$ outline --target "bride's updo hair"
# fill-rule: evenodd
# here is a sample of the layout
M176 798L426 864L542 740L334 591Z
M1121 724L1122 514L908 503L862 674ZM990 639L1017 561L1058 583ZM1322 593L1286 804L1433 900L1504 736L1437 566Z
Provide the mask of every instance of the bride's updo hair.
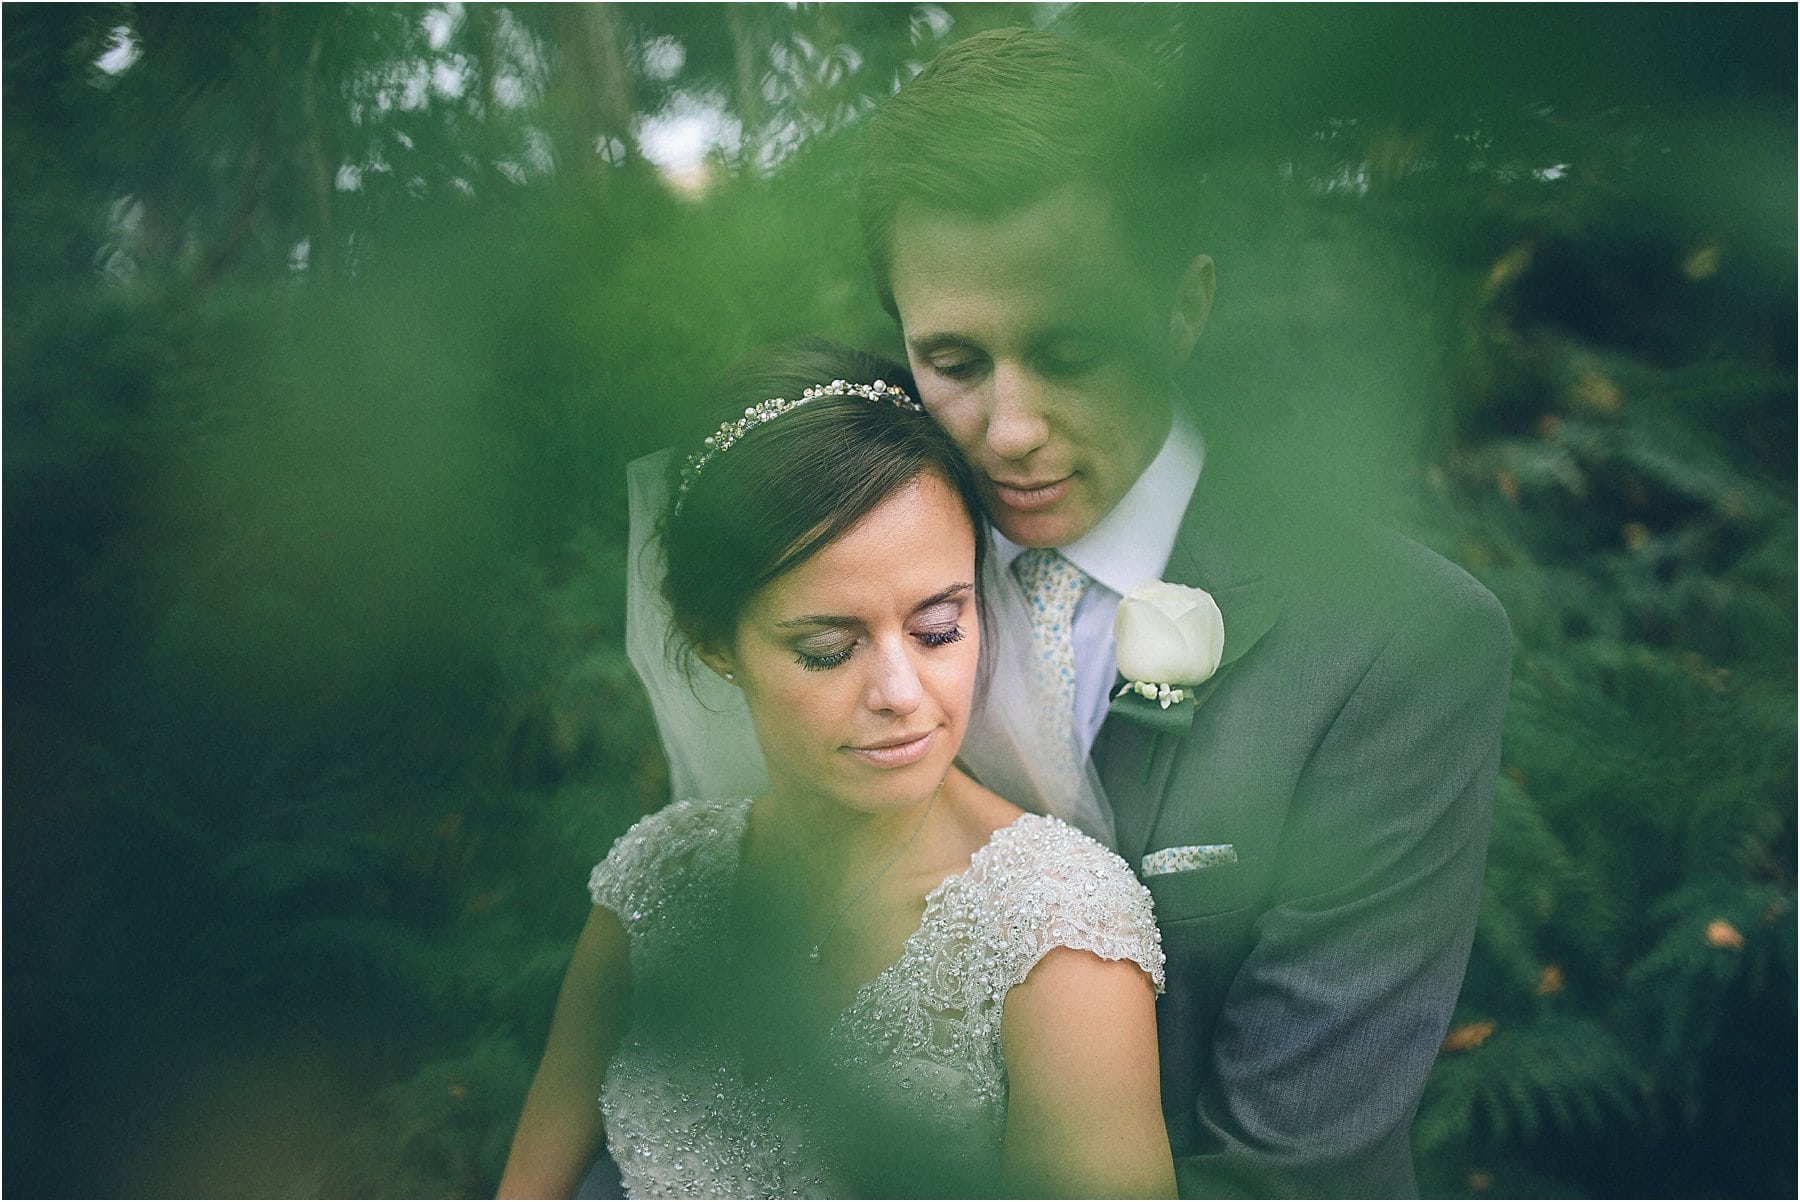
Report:
M671 505L662 518L667 571L663 590L678 628L697 648L729 648L740 613L757 590L820 551L900 489L927 472L938 477L959 497L974 532L977 579L987 552L986 524L972 471L952 441L928 415L913 408L853 395L820 397L747 431L724 452L711 455L674 510L681 477L670 480ZM875 355L818 337L773 347L729 374L718 394L721 403L706 431L770 398L798 399L806 389L841 380L867 386L880 379L918 397L912 377L904 367Z

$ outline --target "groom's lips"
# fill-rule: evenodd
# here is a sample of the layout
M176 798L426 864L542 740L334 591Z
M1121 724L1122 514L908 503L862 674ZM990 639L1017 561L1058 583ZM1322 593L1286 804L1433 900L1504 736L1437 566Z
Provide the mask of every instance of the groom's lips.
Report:
M1052 507L1061 501L1067 493L1073 473L1067 476L1051 481L1027 481L1007 482L989 477L998 503L1011 511L1032 512Z

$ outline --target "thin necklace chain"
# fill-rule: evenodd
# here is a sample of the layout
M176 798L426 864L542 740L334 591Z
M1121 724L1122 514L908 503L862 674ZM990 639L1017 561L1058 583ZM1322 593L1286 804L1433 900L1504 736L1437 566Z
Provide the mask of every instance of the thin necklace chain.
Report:
M869 879L838 911L819 939L811 947L806 958L815 964L821 960L823 946L830 938L843 918L905 854L918 838L943 787L933 793L912 833L876 874Z

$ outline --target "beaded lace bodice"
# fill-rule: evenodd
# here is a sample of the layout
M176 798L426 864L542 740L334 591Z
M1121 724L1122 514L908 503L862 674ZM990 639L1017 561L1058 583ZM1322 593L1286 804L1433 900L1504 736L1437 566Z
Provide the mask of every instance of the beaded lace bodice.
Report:
M947 878L927 895L922 919L895 962L862 987L832 1025L822 1051L834 1088L817 1090L819 1078L749 1073L728 1041L705 1033L704 1002L691 1003L700 974L732 955L730 905L751 802L679 802L643 820L622 837L589 879L593 900L617 914L629 937L634 999L632 1025L612 1059L600 1099L609 1145L629 1196L758 1197L848 1196L882 1190L882 1178L855 1180L833 1154L845 1147L847 1114L879 1115L880 1139L893 1155L926 1153L942 1181L997 1183L1007 1093L1000 1024L1006 996L1053 947L1065 946L1139 964L1163 990L1163 956L1148 893L1116 855L1060 820L1028 813L992 835L963 872Z

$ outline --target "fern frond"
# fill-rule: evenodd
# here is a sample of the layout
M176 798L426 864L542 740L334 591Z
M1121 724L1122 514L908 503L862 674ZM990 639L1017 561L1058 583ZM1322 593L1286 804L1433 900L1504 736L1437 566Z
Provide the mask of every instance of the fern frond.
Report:
M1456 1150L1516 1148L1547 1136L1579 1137L1599 1133L1613 1124L1638 1124L1648 1120L1653 1108L1654 1083L1630 1051L1607 1026L1582 1018L1549 1019L1498 1028L1476 1048L1442 1053L1430 1076L1412 1133L1419 1157L1440 1161Z

